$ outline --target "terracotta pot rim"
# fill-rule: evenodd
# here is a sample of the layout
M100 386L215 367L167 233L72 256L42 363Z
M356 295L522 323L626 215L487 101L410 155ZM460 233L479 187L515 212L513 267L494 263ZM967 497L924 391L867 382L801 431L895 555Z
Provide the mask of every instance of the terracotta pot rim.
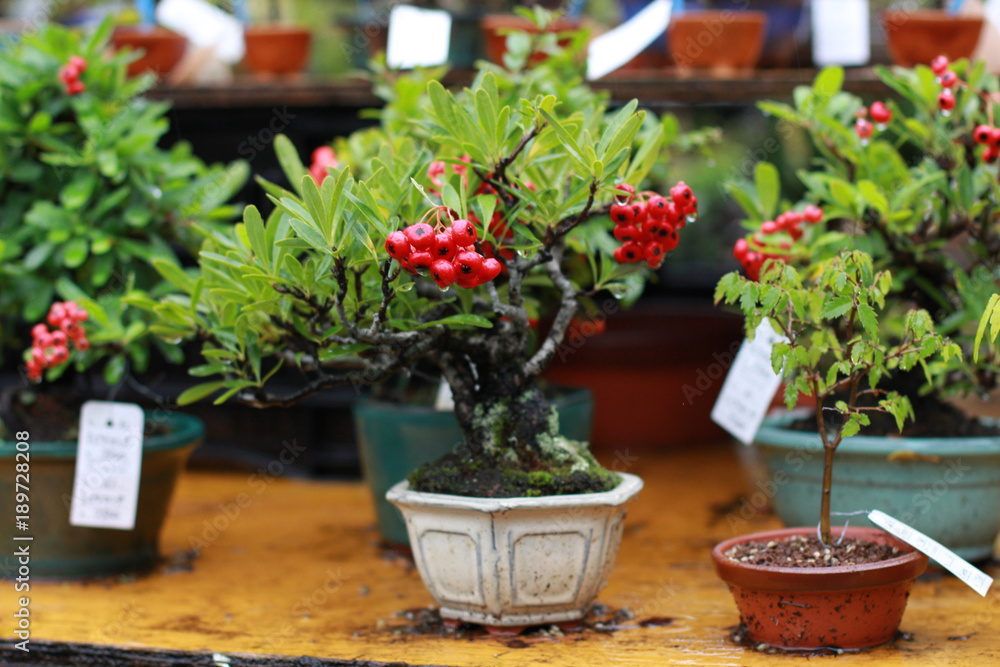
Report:
M723 15L728 17L722 21L723 25L755 23L766 23L768 19L766 12L746 10L735 11L729 10L700 10L698 11L686 11L676 16L671 22L671 27L678 23L687 22L700 23L706 21L715 19Z
M117 37L139 37L145 39L153 39L186 40L185 37L169 29L159 26L146 27L138 26L121 26L115 28L112 33L112 38Z
M492 13L483 15L480 19L480 25L487 30L492 30L508 28L516 29L529 28L536 28L535 24L528 19L515 14ZM577 29L583 24L581 20L562 17L551 24L548 31L554 32Z
M983 24L983 16L953 15L942 10L930 9L922 9L913 11L897 10L883 11L880 16L883 22L888 22L890 17L899 16L905 16L905 19L900 21L896 28L901 27L907 23L917 23L926 24L930 23L973 24Z
M262 26L249 26L244 29L244 35L251 37L279 37L312 35L308 29L298 26L287 26L279 24L270 24Z
M753 565L730 560L723 554L736 545L751 541L768 541L795 535L815 535L816 527L798 527L764 531L740 536L723 541L712 549L712 559L718 576L727 583L749 589L773 591L809 591L813 592L863 589L895 584L916 578L927 568L928 556L878 528L849 527L845 533L849 537L885 542L908 551L902 555L878 563L820 568L796 568ZM838 536L843 528L837 527L832 529Z

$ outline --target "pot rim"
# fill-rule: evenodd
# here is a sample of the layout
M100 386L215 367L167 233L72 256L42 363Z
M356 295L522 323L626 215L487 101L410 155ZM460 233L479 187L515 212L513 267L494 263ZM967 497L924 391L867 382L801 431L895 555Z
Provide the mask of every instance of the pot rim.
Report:
M553 509L584 506L589 507L614 507L622 505L636 496L643 487L643 480L634 474L619 472L622 481L615 488L605 492L548 496L505 498L482 498L423 492L411 490L407 479L395 484L386 494L386 499L398 507L471 510L486 513L495 513L518 509Z
M301 36L312 35L309 29L296 24L270 23L244 27L244 36L257 37L278 37Z
M406 402L395 402L376 399L366 394L357 398L351 408L356 412L379 412L384 411L401 412L409 414L430 414L453 415L455 411L436 410L433 405L421 404ZM560 397L549 397L550 403L556 407L566 406L593 401L593 396L590 388L573 386L551 385L551 389L566 390Z
M753 10L698 10L694 11L685 11L672 18L671 25L681 22L701 22L707 20L711 20L724 14L727 16L723 24L746 23L767 23L768 17L766 12Z
M204 422L199 418L183 413L174 412L167 415L166 422L170 431L165 434L154 435L143 439L143 453L176 449L200 442L205 436L206 430ZM78 442L73 441L38 441L30 440L30 452L39 457L76 459ZM0 458L12 458L16 452L16 442L0 441ZM146 417L150 419L150 414L146 412Z
M870 564L837 566L826 568L795 568L752 565L731 560L723 554L734 546L748 541L768 541L794 535L814 535L815 527L795 527L757 532L728 539L716 545L711 553L716 573L726 583L750 589L770 591L808 591L812 592L863 589L894 584L916 578L927 568L929 558L913 547L879 528L849 527L845 531L848 537L883 541L910 551L892 559ZM842 526L831 529L840 532Z
M890 454L901 450L919 453L958 456L991 455L1000 454L1000 436L948 437L906 437L857 435L843 440L838 447L838 454L855 453ZM757 444L778 447L822 451L822 443L818 432L794 431L783 427L800 418L805 411L793 410L767 416L754 439ZM982 423L994 426L1000 425L1000 419L981 418Z
M953 25L961 23L971 24L975 23L982 24L984 20L982 16L950 14L944 10L936 9L918 9L913 11L899 10L888 10L881 12L880 18L883 22L887 22L891 16L905 16L905 21L900 21L895 29L902 27L907 22L913 21L922 24L947 22Z

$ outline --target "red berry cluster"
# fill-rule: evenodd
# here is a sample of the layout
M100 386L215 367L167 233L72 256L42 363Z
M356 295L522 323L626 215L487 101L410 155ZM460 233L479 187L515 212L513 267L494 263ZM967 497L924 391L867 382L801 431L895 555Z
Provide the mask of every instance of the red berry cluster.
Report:
M428 188L428 192L435 195L440 195L443 184L440 178L445 172L447 162L443 161L433 161L428 168L428 176L433 186ZM462 176L463 185L467 184L467 176L468 168L466 165L471 164L471 157L467 155L463 155L459 158L464 164L452 164L452 168L455 173ZM481 194L483 187L481 185L480 190L477 194Z
M812 225L821 222L824 216L822 209L814 205L809 205L802 211L789 211L780 215L773 221L766 221L761 226L760 232L754 235L754 248L761 248L771 245L764 237L784 232L794 241L798 241L803 235L802 222ZM733 255L741 264L748 278L755 281L759 280L761 270L767 259L787 260L788 256L780 253L766 252L752 248L747 238L740 238L733 247ZM790 250L792 246L790 241L780 241L776 246L782 250Z
M956 105L956 99L953 90L959 82L957 74L950 67L950 62L946 56L940 55L933 60L931 64L931 68L937 78L937 82L942 86L942 90L938 96L937 101L939 107L943 115L948 116Z
M616 188L620 193L609 211L615 226L613 234L623 245L614 251L615 260L623 264L645 262L649 268L657 269L661 266L666 254L675 249L679 242L678 230L697 218L698 202L690 187L681 181L671 189L669 199L651 191L642 193L637 197L632 186L627 184L619 184Z
M309 169L310 174L317 184L321 185L325 178L329 175L328 168L337 168L339 164L334 150L328 146L320 146L312 153L312 163Z
M884 130L892 120L893 115L891 110L881 101L876 101L869 108L863 107L856 112L855 131L864 146L866 145L873 134L875 129ZM875 124L873 127L872 120ZM871 121L868 120L870 116Z
M976 127L973 134L973 137L976 143L984 146L982 153L983 162L994 163L1000 158L1000 128L998 128L983 124Z
M75 348L80 351L86 351L90 345L83 327L81 323L87 320L89 314L72 301L52 304L47 317L48 324L56 329L50 331L44 322L35 325L32 330L33 341L31 356L26 365L28 378L32 381L39 381L44 370L57 366L69 360L68 344L71 340Z
M450 210L442 206L433 208L430 214L436 218L436 227L422 221L391 233L386 240L385 247L390 256L399 261L403 268L411 273L416 274L422 270L429 270L431 278L442 290L456 284L460 287L470 289L491 281L501 273L502 265L498 259L484 256L476 251L477 232L474 224L466 219L455 220L446 226L441 219L442 212L450 218Z
M84 83L80 81L80 77L87 67L87 60L80 56L75 55L70 58L68 62L59 69L58 77L64 85L67 95L75 95L84 92L86 87Z

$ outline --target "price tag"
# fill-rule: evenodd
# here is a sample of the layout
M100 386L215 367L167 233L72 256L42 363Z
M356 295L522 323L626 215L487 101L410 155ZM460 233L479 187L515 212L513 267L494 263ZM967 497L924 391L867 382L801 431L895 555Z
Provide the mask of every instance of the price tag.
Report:
M89 401L83 405L80 418L78 450L70 517L70 525L127 530L134 529L139 491L144 423L144 414L139 405L99 401Z
M447 11L422 9L404 5L396 5L390 14L387 43L387 63L389 67L405 69L436 66L446 62L449 56L452 21L451 16Z
M985 18L996 27L1000 27L1000 0L987 0L984 7Z
M751 444L781 383L781 377L773 371L771 363L771 348L774 343L785 339L774 331L766 319L757 328L753 341L744 341L724 382L718 398L711 413L711 419L745 444Z
M245 52L244 37L244 26L237 18L204 0L161 0L156 7L156 18L160 24L184 36L195 46L212 49L218 58L228 64L238 63L243 57Z
M868 0L812 0L811 8L813 43L813 59L818 66L835 65L857 66L866 64L870 59L870 17Z
M993 579L936 541L906 524L879 510L874 510L868 513L868 519L893 535L911 545L939 563L984 598L993 582Z
M587 79L596 80L620 68L639 54L665 31L670 21L672 7L670 0L655 0L629 20L612 30L594 38L588 47L587 66Z

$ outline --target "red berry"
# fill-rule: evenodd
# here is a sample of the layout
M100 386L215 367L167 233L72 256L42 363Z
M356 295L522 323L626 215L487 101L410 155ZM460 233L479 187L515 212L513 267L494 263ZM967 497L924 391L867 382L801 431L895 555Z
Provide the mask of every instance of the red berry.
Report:
M67 86L73 82L78 80L79 76L79 71L68 65L63 65L58 72L58 77L61 82Z
M797 241L803 236L803 231L798 225L794 225L787 230L789 234L793 240Z
M31 351L32 359L35 363L40 364L44 363L45 357L45 351L38 347L33 347Z
M81 93L85 91L86 87L84 83L78 80L67 83L66 86L66 90L67 94L72 95L76 95Z
M653 195L648 199L646 204L647 214L650 219L659 221L666 219L670 203L667 199L659 195Z
M1000 146L1000 128L992 128L991 133L989 144L993 146Z
M870 115L872 120L879 125L886 125L892 120L892 112L883 102L877 101L872 104L870 108Z
M55 303L50 308L47 318L48 323L56 328L66 315L65 308L62 303Z
M85 337L81 337L73 341L77 350L81 351L85 351L89 349L90 345L89 341Z
M61 330L58 330L52 333L52 344L57 347L61 346L65 346L67 344L68 338L65 332Z
M443 259L436 259L431 266L431 277L440 288L445 289L451 286L455 281L457 274L456 269L450 261Z
M690 187L683 181L679 181L670 191L670 195L674 202L682 206L686 205L693 198L693 193Z
M430 267L434 261L434 257L430 252L424 251L415 251L410 254L407 259L411 266L417 269L425 269Z
M69 356L69 351L65 345L55 345L52 350L52 361L57 364L65 362Z
M692 196L687 204L684 208L683 212L689 221L694 221L698 215L698 201L697 197L692 195Z
M635 240L640 236L640 231L638 227L632 224L626 224L622 225L616 225L613 232L615 238L623 243Z
M644 249L638 242L630 242L625 244L621 247L622 255L624 259L624 263L635 263L644 260Z
M62 329L70 340L77 340L84 336L85 336L85 329L75 322L72 322Z
M645 202L632 202L630 205L633 216L634 224L641 225L647 220L647 208Z
M616 225L630 225L636 222L634 213L632 207L627 204L616 204L611 205L610 214L612 219Z
M432 249L435 242L435 234L433 229L428 223L416 223L405 228L404 233L412 249L416 251L428 251Z
M760 276L760 271L766 258L762 254L755 252L751 252L744 258L743 267L748 278L754 281L758 281Z
M658 268L662 263L665 253L664 248L659 242L651 241L644 246L644 258L650 268Z
M625 256L623 247L619 247L615 249L613 255L614 259L621 264L628 263Z
M949 59L943 55L939 55L933 59L930 66L932 70L936 75L940 76L947 70L950 65Z
M466 219L459 219L452 223L451 228L451 235L458 246L466 246L473 245L477 238L477 233L474 225Z
M676 226L680 223L684 222L684 216L682 208L676 202L670 202L667 207L666 212L665 221L675 226Z
M625 203L631 202L634 196L635 189L633 186L626 183L622 183L616 186L615 185L615 190L623 194L616 196L621 198Z
M871 137L874 130L872 125L868 120L862 119L858 119L855 124L855 129L858 137L864 141Z
M662 242L661 244L675 232L675 227L666 221L661 221L648 225L650 240Z
M956 73L952 70L948 70L940 75L940 83L944 88L948 89L952 88L956 85L958 81L958 77Z
M49 333L49 331L45 324L39 323L32 328L31 332L34 340L37 342L38 338L41 336Z
M803 214L804 220L810 224L816 224L823 220L824 213L820 207L810 204L804 209Z
M468 251L459 252L454 262L458 275L459 279L466 279L477 278L482 268L484 258L476 252Z
M739 238L734 245L732 253L734 258L738 261L742 262L750 251L749 242L744 238Z
M398 260L404 260L411 252L411 247L409 242L405 233L397 230L389 234L386 240L385 247L391 257Z
M458 252L458 247L453 239L452 234L446 231L436 235L435 240L435 244L434 255L436 259L442 259L450 262Z
M494 279L501 273L503 267L499 260L492 258L488 258L483 261L478 278L480 284L492 281Z
M764 234L769 235L778 232L780 228L777 222L773 221L767 221L762 224L760 232Z
M981 124L975 128L973 135L975 142L982 145L989 145L993 136L993 128L985 124Z
M663 249L667 252L673 251L679 243L679 234L676 227L667 225L667 233L659 237L659 241L663 247Z
M51 347L52 343L52 337L50 333L46 333L41 335L36 339L35 344L40 348L45 349Z
M983 161L989 164L995 163L1000 155L1000 149L994 146L989 146L984 148L983 147L982 156Z
M946 88L938 95L938 107L944 112L948 112L955 108L956 102L954 95L950 89Z
M84 72L87 68L88 64L86 59L78 55L75 55L70 57L67 64L75 69L80 73Z

